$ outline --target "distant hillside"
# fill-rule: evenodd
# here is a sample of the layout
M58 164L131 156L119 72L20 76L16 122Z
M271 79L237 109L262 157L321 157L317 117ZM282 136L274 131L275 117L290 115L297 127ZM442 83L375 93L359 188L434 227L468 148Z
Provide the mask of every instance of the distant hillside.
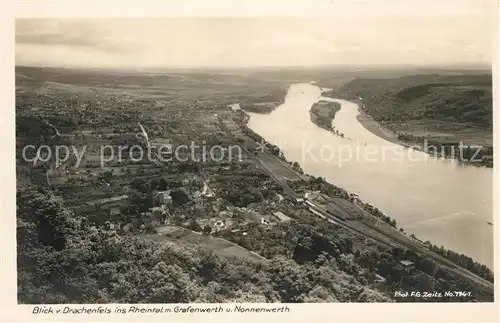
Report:
M395 140L423 148L428 144L440 146L442 154L451 157L463 157L458 149L454 151L449 147L457 147L462 144L471 145L478 145L483 147L475 159L475 165L493 166L493 137L492 78L491 74L457 74L449 75L427 74L414 75L388 78L356 78L338 87L325 95L359 102L364 115L357 119L370 131L389 140ZM464 155L468 162L472 153L468 152ZM365 119L366 113L374 119Z
M427 120L464 123L480 127L491 128L493 123L492 116L492 75L415 75L396 78L357 78L345 84L330 94L332 96L354 99L358 97L362 98L364 105L363 110L372 116L375 120L383 122L401 122L419 120Z
M137 97L178 99L184 101L214 101L231 104L237 102L259 103L273 101L282 101L291 82L289 81L263 79L256 76L240 74L227 74L200 72L183 73L179 71L147 73L128 71L95 70L89 69L71 69L16 66L16 89L18 93L34 92L52 95L70 94L73 98L76 92L85 93L98 91L100 95L109 94L113 96L121 96L128 95ZM191 91L194 87L197 91Z
M242 109L256 112L267 113L283 102L291 82L283 78L275 80L253 75L195 71L184 72L180 70L150 73L126 71L51 68L16 66L16 130L18 136L38 136L45 133L42 120L48 121L63 132L69 132L79 127L86 127L90 128L107 127L113 131L121 129L134 129L138 120L145 124L153 121L153 114L163 113L169 108L169 127L173 127L189 116L194 118L203 110L214 112L225 111L230 104L239 103Z

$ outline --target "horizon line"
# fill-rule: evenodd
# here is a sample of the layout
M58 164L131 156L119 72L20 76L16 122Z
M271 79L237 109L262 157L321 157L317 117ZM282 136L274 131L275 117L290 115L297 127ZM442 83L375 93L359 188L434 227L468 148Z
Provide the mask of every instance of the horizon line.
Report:
M355 64L351 63L335 64L301 65L267 65L235 66L203 65L175 66L145 66L141 67L127 66L82 66L76 65L72 66L41 64L15 64L15 68L21 67L36 68L69 69L80 70L138 71L183 70L274 70L290 70L299 69L303 70L326 69L356 68L359 70L376 70L380 69L389 70L416 69L473 70L493 70L493 63L483 63L465 63L443 64Z

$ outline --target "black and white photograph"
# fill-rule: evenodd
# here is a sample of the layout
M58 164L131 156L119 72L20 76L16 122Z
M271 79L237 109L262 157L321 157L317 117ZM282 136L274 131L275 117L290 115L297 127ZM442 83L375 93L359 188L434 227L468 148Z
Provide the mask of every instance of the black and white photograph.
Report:
M295 303L494 303L494 211L493 74L496 1L437 1L405 2L405 12L379 11L367 1L330 4L351 9L320 17L222 17L15 18L15 131L17 304L32 305L34 315L58 304L185 304L175 311L193 311L192 306L232 303L227 312L258 312L251 304L275 303L273 313L288 313ZM113 313L144 313L139 305ZM84 311L79 307L68 307L67 311ZM218 305L206 311L223 311Z

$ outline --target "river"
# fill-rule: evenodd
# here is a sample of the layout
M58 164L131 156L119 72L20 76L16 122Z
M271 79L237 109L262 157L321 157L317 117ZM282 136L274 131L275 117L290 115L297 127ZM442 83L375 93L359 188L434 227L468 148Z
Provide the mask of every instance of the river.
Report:
M423 240L469 256L493 269L493 226L486 222L493 222L493 170L489 168L460 165L456 160L433 157L419 151L407 149L378 137L363 127L356 117L359 113L357 104L347 101L321 97L322 90L314 84L292 84L283 105L266 115L250 113L249 127L269 141L279 146L288 160L299 162L305 173L323 177L329 182L352 192L356 192L364 202L368 202L396 220L399 227ZM342 138L314 125L310 120L309 111L313 103L321 99L337 101L342 104L332 124L346 136Z

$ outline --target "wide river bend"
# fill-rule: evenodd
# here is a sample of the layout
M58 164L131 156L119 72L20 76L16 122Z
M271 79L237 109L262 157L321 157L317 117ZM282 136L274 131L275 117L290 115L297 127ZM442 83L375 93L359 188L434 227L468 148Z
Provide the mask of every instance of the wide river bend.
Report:
M292 84L283 105L266 115L250 113L249 127L269 141L279 146L288 160L299 162L305 172L312 175L324 177L328 182L352 192L357 192L362 200L372 204L396 221L400 227L424 241L428 240L435 244L469 256L493 269L493 226L487 223L493 221L493 170L489 168L460 165L456 160L436 158L422 152L404 148L381 138L368 131L356 118L359 113L357 105L352 102L321 97L322 89L312 84ZM318 127L311 122L309 112L312 104L320 99L337 101L342 104L332 124L346 137L340 137Z

